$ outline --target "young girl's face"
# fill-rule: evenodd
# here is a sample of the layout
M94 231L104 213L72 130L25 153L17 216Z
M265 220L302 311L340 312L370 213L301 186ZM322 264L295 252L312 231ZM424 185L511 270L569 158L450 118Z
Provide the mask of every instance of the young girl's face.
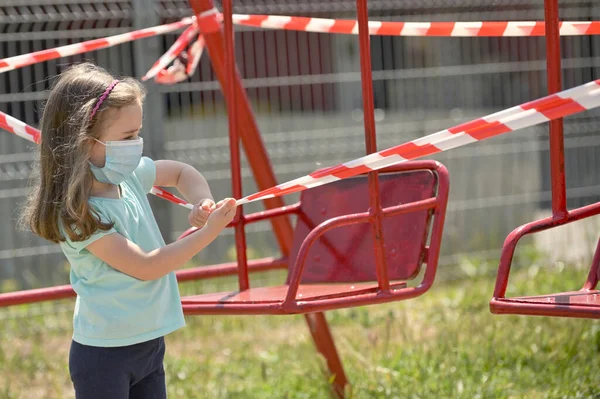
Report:
M141 104L139 101L135 103L121 108L110 108L104 111L103 115L98 127L99 131L99 135L98 140L104 143L108 141L119 141L136 139L139 135L142 125L142 119L143 113ZM100 143L94 141L91 149L90 160L93 165L100 168L105 166L105 161L106 147Z

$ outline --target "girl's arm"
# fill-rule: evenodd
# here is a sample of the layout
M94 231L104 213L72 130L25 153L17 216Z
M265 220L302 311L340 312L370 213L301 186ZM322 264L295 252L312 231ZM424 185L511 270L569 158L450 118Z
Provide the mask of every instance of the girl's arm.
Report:
M167 160L160 160L155 161L156 171L156 179L154 185L161 187L175 187L187 201L193 204L197 204L204 200L208 199L214 203L210 188L206 180L201 173L191 166L182 162Z
M235 200L229 199L211 213L204 228L182 239L161 248L148 252L144 251L137 245L118 233L109 234L95 241L86 247L91 253L112 267L128 275L141 280L152 280L157 279L183 266L192 259L192 257L209 245L232 220L235 215Z
M205 226L211 208L214 204L214 200L209 186L205 178L193 167L184 163L168 160L155 161L156 171L156 177L154 185L164 187L176 187L183 197L194 206L188 217L190 225L200 228Z

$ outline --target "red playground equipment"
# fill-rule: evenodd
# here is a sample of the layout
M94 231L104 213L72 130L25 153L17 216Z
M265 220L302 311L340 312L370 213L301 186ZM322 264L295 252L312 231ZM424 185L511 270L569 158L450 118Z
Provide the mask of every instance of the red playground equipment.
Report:
M323 313L326 310L399 300L421 295L431 287L435 277L449 188L447 171L437 162L419 162L386 170L380 178L376 172L312 189L302 193L299 203L287 207L282 204L266 204L270 210L246 217L240 209L234 221L238 265L239 291L194 296L181 298L185 314L277 314L304 313L317 348L326 358L330 372L334 375L333 390L337 396L343 396L347 380ZM225 39L225 60L218 57L223 47L220 31L205 35L206 46L225 92L228 106L233 192L235 198L242 198L240 159L238 142L241 137L248 155L255 151L260 139L236 71L233 50L231 1L223 1L223 12ZM275 230L284 258L279 261L288 267L288 279L283 286L249 288L244 229L246 224L266 219L279 222L287 229ZM367 1L357 1L358 11L366 148L367 154L377 152L371 73L367 5ZM263 156L251 163L260 188L272 187L275 183L265 150L261 148ZM417 287L408 287L404 281L415 277L424 261L428 264L423 280ZM190 0L197 16L212 9L211 0ZM297 225L292 235L289 218L290 213L297 215Z
M364 166L357 176L302 192L299 203L287 207L280 197L264 199L266 211L245 215L241 204L232 225L235 230L237 263L195 268L177 271L178 281L185 281L238 274L239 291L183 297L182 303L185 314L304 314L317 349L322 352L333 378L333 395L342 397L348 383L323 311L407 299L422 295L432 286L437 267L449 189L448 173L444 166L435 161L416 161L386 168L377 173ZM259 189L267 190L278 184L236 68L233 49L232 1L223 1L223 29L211 0L190 0L202 38L201 44L190 57L194 63L205 46L224 93L228 108L233 197L242 199L240 141L243 145ZM370 58L367 1L358 0L358 11L366 150L369 155L377 151ZM281 258L246 260L245 225L265 220L270 220L282 254ZM18 57L13 64L0 59L0 71L15 68L77 52L88 51L136 38L132 34L111 40L99 39L87 47L83 42L58 51L49 51ZM0 294L0 307L71 297L74 293L69 285ZM273 287L249 287L249 272L288 268L288 277L284 285ZM40 132L0 112L0 126L36 143ZM183 206L186 202L156 187L153 194ZM152 31L160 33L189 25L189 19ZM167 82L172 78L165 68L155 75L158 81ZM410 286L406 283L419 276L423 264L427 265L421 282ZM191 28L187 28L182 37L191 41ZM173 57L167 61L159 60L157 70L172 61ZM183 41L178 40L174 47L181 53ZM294 214L298 222L293 230L290 218ZM146 29L139 37L146 37L153 29ZM193 234L193 228L184 234Z
M237 262L183 270L177 273L179 282L231 275L238 275L238 291L182 297L182 305L186 315L209 315L304 314L317 349L324 355L333 378L333 393L341 398L348 383L323 311L402 300L421 296L432 286L436 274L449 190L448 171L437 161L413 161L418 158L533 125L550 121L550 138L553 216L518 228L507 238L502 254L491 310L499 313L600 318L600 300L595 289L600 271L600 241L587 282L581 291L533 297L505 298L509 270L516 244L525 235L595 215L600 213L600 203L569 212L566 208L562 117L600 106L600 80L561 92L559 35L564 34L600 34L600 22L558 22L558 0L545 0L546 22L396 23L368 21L367 0L356 0L358 22L274 16L236 16L232 14L232 0L223 0L223 15L216 12L212 0L189 0L195 16L173 24L44 51L0 61L0 72L59 57L92 50L182 28L187 29L144 78L154 78L160 83L171 83L185 78L193 72L203 51L207 52L226 99L228 114L233 196L238 199L238 212L231 226L235 231ZM234 54L233 23L272 28L355 34L359 35L366 154L363 158L318 171L290 182L278 185L237 69ZM549 96L382 151L377 149L369 36L375 34L429 36L546 36ZM280 258L247 260L245 228L248 224L270 220L282 254ZM69 285L0 294L0 307L71 297L75 294ZM287 268L287 280L280 286L250 287L249 273ZM240 140L261 193L243 198L242 189ZM0 127L37 143L40 132L0 112ZM243 213L243 203L263 199L266 211L250 214ZM156 187L153 194L183 206L190 204ZM300 191L300 201L287 207L280 196ZM186 46L198 34L186 57L179 57ZM195 229L190 229L183 234L194 234ZM297 223L292 228L292 215ZM175 67L165 69L173 61Z
M564 151L563 122L561 118L550 121L550 159L552 191L552 217L528 223L515 229L506 239L502 250L496 284L490 305L491 313L588 318L600 318L600 292L596 288L600 274L600 242L599 240L586 282L580 290L544 295L507 298L506 294L511 264L516 246L522 237L600 214L600 202L570 211L567 208ZM561 65L559 29L558 0L545 0L545 5L548 87L551 94L559 92L561 88Z

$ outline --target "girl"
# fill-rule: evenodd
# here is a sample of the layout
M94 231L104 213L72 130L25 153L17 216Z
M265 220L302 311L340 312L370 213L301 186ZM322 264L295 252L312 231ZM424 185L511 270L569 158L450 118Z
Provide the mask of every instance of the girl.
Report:
M142 124L142 104L145 94L143 87L133 78L118 80L99 67L87 63L72 67L62 74L53 86L42 116L39 179L27 204L24 220L35 234L60 245L71 265L70 282L77 295L73 320L74 330L69 359L69 367L77 398L166 398L163 363L165 347L163 336L185 326L175 271L215 239L235 216L235 200L227 199L214 204L206 180L192 166L172 161L154 161L142 155L143 140L139 135ZM202 228L196 233L169 245L165 245L146 196L154 185L176 187L189 202L196 204L189 217L191 224Z

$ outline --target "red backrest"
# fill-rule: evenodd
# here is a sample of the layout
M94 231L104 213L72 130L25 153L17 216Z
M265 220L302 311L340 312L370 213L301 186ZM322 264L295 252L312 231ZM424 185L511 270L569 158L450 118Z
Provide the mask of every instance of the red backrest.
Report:
M361 223L333 229L319 238L309 251L301 283L319 283L376 281L374 242L370 223ZM290 266L293 267L301 244L312 229L324 221L339 216L369 211L368 177L364 175L347 179L303 191L300 198L301 206L295 231ZM388 273L390 280L404 280L413 278L419 273L424 257L431 217L431 210L424 210L396 216L388 216L383 219L383 234L387 259ZM379 173L381 203L383 208L409 203L434 197L436 193L437 175L430 170L413 170L402 172Z

